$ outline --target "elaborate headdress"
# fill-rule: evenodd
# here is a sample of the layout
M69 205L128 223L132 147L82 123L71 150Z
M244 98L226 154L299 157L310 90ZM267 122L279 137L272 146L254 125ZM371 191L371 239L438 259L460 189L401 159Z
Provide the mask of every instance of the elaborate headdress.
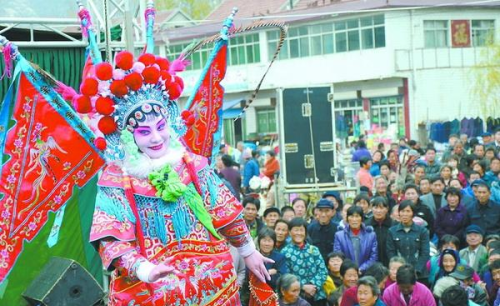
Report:
M186 124L194 124L194 116L188 111L184 111L181 117L175 100L179 98L184 88L184 81L175 73L185 68L186 62L181 58L176 60L171 64L168 59L148 53L144 53L134 60L134 55L126 50L116 54L114 67L111 63L102 61L97 51L93 53L94 71L85 77L80 87L80 94L73 97L73 106L78 113L82 114L98 137L94 140L96 147L104 152L107 159L112 160L122 159L124 155L123 146L120 140L120 134L126 129L131 132L149 114L161 115L167 118L170 126L178 136L182 136L186 131ZM84 32L89 39L91 51L95 42L92 32L90 19L88 11L80 4L80 15ZM152 29L155 12L151 2L145 13L148 28L148 45L144 51L152 49Z
M80 88L81 94L74 97L73 102L74 107L77 112L88 115L90 124L96 133L103 135L95 140L96 146L100 149L105 151L108 159L119 159L124 158L120 142L120 135L124 128L132 132L139 122L143 121L146 115L151 113L164 115L168 120L170 125L180 137L186 132L186 124L191 122L189 113L184 113L185 120L181 118L175 100L181 95L184 85L182 80L171 68L168 60L148 53L141 55L135 62L132 54L126 50L117 54L114 67L109 63L104 62L95 65L95 76L85 78Z

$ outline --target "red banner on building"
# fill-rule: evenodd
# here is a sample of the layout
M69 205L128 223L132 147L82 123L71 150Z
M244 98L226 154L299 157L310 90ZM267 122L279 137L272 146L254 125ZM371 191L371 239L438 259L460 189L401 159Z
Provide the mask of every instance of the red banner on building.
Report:
M470 24L469 20L451 20L451 29L452 47L456 48L471 47L471 37Z

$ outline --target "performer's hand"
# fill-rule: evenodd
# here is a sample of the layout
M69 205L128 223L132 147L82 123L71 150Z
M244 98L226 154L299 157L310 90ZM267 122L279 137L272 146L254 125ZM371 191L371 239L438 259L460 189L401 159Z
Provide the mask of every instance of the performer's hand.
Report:
M149 282L154 282L161 278L165 277L166 276L171 273L175 273L176 271L174 267L165 265L164 263L160 263L150 272L149 277Z
M267 258L262 255L258 251L254 251L252 254L247 257L244 258L245 264L248 269L255 274L260 281L265 282L266 282L266 279L270 281L271 278L264 264L265 262L269 263L273 263L275 262L271 259Z

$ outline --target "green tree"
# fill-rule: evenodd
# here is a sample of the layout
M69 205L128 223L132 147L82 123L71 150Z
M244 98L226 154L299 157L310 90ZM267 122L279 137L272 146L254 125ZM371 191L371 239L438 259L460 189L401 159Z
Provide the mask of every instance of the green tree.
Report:
M158 10L169 10L178 8L190 16L193 20L202 20L207 17L210 12L215 8L217 1L197 0L155 0L155 5Z
M481 58L478 64L473 67L472 72L472 99L479 103L481 112L485 117L489 116L496 117L500 116L500 42L492 40L481 52Z

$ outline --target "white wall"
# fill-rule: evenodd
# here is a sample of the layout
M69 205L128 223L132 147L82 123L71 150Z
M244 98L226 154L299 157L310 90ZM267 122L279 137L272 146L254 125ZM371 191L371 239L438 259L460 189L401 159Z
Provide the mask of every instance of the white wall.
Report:
M327 85L334 83L336 88L341 88L352 81L357 87L371 86L372 92L377 92L377 88L388 88L386 83L380 82L387 79L396 80L398 84L403 77L409 79L410 116L410 134L415 139L418 122L432 120L445 120L480 115L479 102L470 94L474 81L472 69L482 58L482 48L454 48L424 49L424 37L423 24L424 20L494 19L497 32L496 41L500 40L500 9L495 8L483 9L428 8L411 11L390 11L385 14L386 47L382 48L283 60L279 60L275 62L262 86L263 90L267 89ZM254 90L268 66L268 62L256 64L229 66L224 84L227 93L247 93ZM201 71L183 73L186 85L185 95L189 94ZM255 123L250 123L255 115L250 109L247 113L247 133L255 132ZM261 33L261 50L264 55L274 50L267 50L266 34ZM267 61L267 56L261 56L262 60ZM365 81L357 85L356 81Z

